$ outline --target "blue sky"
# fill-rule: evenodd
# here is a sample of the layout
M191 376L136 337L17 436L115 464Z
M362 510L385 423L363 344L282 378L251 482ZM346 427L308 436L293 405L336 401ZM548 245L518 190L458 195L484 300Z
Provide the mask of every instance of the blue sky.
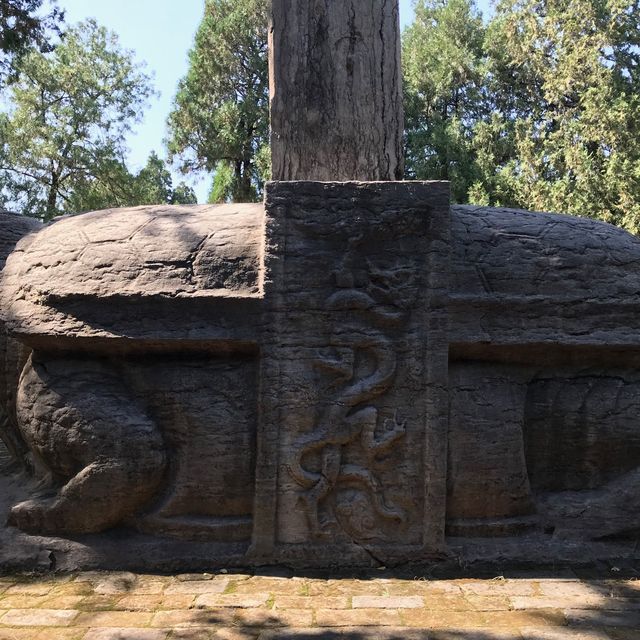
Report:
M146 62L147 69L154 77L154 84L160 95L152 100L151 104L144 114L143 119L128 140L130 169L139 169L144 165L149 153L155 149L160 156L165 156L163 141L166 135L165 123L179 79L185 74L187 67L187 54L192 44L194 35L203 14L204 0L184 0L180 3L173 0L59 0L59 5L66 10L66 21L71 24L90 17L95 18L100 24L117 33L123 46L134 51L136 60ZM193 177L186 180L195 187L200 201L205 201L209 187L208 179L198 181ZM401 21L404 27L412 19L412 0L400 0ZM480 7L486 7L486 0L481 0Z

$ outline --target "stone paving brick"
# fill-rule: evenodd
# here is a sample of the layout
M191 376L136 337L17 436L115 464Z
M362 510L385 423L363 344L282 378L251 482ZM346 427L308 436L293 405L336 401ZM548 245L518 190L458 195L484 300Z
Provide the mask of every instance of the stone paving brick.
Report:
M153 595L162 594L166 588L172 584L173 580L169 578L162 580L158 578L148 578L143 580L139 580L135 587L134 591L132 593L136 595Z
M159 608L163 600L162 594L157 594L155 595L128 595L118 600L115 608L117 610L136 611L154 611ZM193 600L193 596L186 596L192 600ZM183 608L181 607L170 607L173 608Z
M399 580L395 581L390 581L383 585L383 594L395 596L408 595L414 596L417 595L427 598L458 598L462 597L463 593L460 587L455 583L448 581L438 581L412 580L402 581Z
M456 595L463 593L461 585L461 581L430 580L429 580L416 580L417 585L421 585L430 592L443 594Z
M44 629L36 633L32 640L82 640L85 635L87 630L79 627L74 627L72 628L52 628Z
M308 596L275 596L274 609L309 609L313 608L334 609L351 609L351 598L344 596L330 596L319 598L315 598Z
M171 594L173 595L163 596L157 610L164 610L187 609L192 608L195 604L195 600L196 596L192 594Z
M640 640L640 630L627 629L621 628L612 628L606 627L605 630L609 637L613 640Z
M492 580L484 580L458 581L458 585L464 594L492 596L504 595L509 596L533 596L539 594L539 582L530 580L500 580L494 579Z
M362 626L402 626L402 621L398 612L393 610L375 609L344 610L340 611L325 609L318 609L315 613L316 624L321 627Z
M431 610L427 607L426 609L418 609L402 611L401 618L403 623L410 627L418 627L428 629L432 629L436 628L440 629L455 628L464 629L486 627L486 618L479 612L468 611L464 612Z
M634 579L630 580L616 581L620 587L627 589L631 589L637 591L640 595L640 579Z
M569 609L564 611L568 624L577 626L618 627L629 627L633 629L640 629L640 612L636 611L604 611L596 610L592 611L584 610L571 610Z
M215 595L217 594L204 594L197 597L194 605L199 608L207 607L214 608L220 607L243 608L253 608L266 606L271 594L267 593L248 595L232 593L234 594Z
M241 594L251 594L268 592L277 595L302 595L306 592L307 580L299 578L271 578L258 576L234 584L234 593Z
M0 609L26 609L42 607L47 600L47 596L19 595L5 595L0 598Z
M359 595L383 595L383 584L377 581L341 580L330 580L326 581L320 580L308 580L306 588L307 595L314 596L327 596L346 595L350 596Z
M32 595L37 596L46 595L50 593L55 586L50 582L44 581L42 582L31 582L15 584L11 586L5 591L5 595Z
M285 638L295 640L430 640L432 637L430 633L424 630L388 627L377 629L370 627L344 627L329 629L325 628L321 629L287 630L285 634L277 630L265 631L259 636L259 640L281 640ZM467 640L458 636L457 640Z
M168 586L165 590L165 595L184 594L191 594L195 595L204 594L221 594L226 590L229 584L229 580L219 580L221 581L209 580L191 581L177 582Z
M610 599L598 595L590 594L592 595L572 596L541 596L537 597L519 596L508 598L512 609L517 610L550 609L583 609L606 608L607 603Z
M475 609L468 599L461 595L437 594L432 593L424 596L425 606L431 610L471 611Z
M231 580L235 582L248 580L255 576L247 573L231 573L227 571L221 570L219 573L215 574L214 579L224 579Z
M477 611L500 611L509 610L511 607L510 599L505 595L499 596L479 595L467 594L464 600L468 608ZM465 608L457 609L458 610L469 610ZM430 602L427 600L427 606L430 606ZM451 610L456 610L452 605Z
M214 636L212 636L214 640L258 640L265 631L259 628L248 628L244 627L239 629L227 628L218 630ZM289 637L290 630L287 630L287 635L283 637L281 630L276 632L280 634L279 638Z
M77 609L79 604L84 600L85 596L75 595L70 595L68 596L62 596L46 597L42 605L42 608L53 609Z
M31 629L4 629L0 628L0 640L34 640L34 631Z
M166 640L169 635L169 630L151 629L121 628L119 629L107 628L100 629L90 629L81 640Z
M562 598L566 597L569 598L602 596L611 595L613 590L611 583L606 581L572 581L574 582L546 580L539 583L540 595Z
M352 606L354 609L369 608L394 609L418 609L425 606L424 598L417 596L354 596L352 599Z
M567 624L567 621L563 611L558 609L538 609L540 610L516 611L505 611L483 612L482 614L485 620L485 625L494 628L499 628L503 627L510 628L537 627L561 627Z
M0 625L9 626L67 626L74 622L77 624L77 619L79 612L75 610L58 610L36 609L13 609L3 614L0 618Z
M49 579L0 582L7 589L0 597L0 640L86 640L157 640L268 640L272 638L382 640L419 638L430 640L640 640L640 585L638 581L599 579L578 580L520 579L486 580L320 579L303 577L265 576L191 574L187 577L139 576L127 573L85 573L65 580Z
M172 630L169 640L211 640L219 638L217 630L209 628L187 628L183 629L176 629ZM242 634L242 640L246 640L247 636Z
M287 610L277 611L261 609L245 609L238 612L235 621L235 625L243 627L310 627L313 623L313 612L310 610Z
M81 595L93 595L94 593L93 585L89 582L78 582L75 581L66 583L55 586L48 595L54 596Z
M602 630L588 629L577 629L568 627L564 627L559 629L531 628L526 627L521 630L523 640L612 640L608 634Z
M150 625L155 628L190 627L202 627L231 625L235 624L237 611L233 609L199 609L195 610L175 610L159 611L154 614Z
M92 612L81 612L78 617L75 623L81 626L90 627L127 627L136 628L149 626L153 614L145 612L113 611L96 611Z
M138 578L135 574L128 572L83 572L75 578L74 582L89 582L93 587L94 593L100 595L106 595L121 594L129 592L133 590L137 584Z
M452 628L447 630L439 629L430 630L428 636L429 640L522 640L520 633L517 629L509 630L503 630L483 627L475 629L465 628Z
M95 595L85 596L79 604L77 608L83 611L105 611L114 610L121 598L121 594L114 595Z

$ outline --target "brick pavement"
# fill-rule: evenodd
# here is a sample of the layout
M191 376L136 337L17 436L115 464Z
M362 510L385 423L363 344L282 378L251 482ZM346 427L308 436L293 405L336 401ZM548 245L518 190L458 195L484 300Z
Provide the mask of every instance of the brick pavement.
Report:
M640 579L581 579L566 573L553 577L436 580L420 578L372 577L368 579L256 576L229 573L164 576L90 572L56 577L0 577L0 640L198 640L221 639L234 640L292 638L299 640L347 638L351 640L427 639L432 640L640 640Z

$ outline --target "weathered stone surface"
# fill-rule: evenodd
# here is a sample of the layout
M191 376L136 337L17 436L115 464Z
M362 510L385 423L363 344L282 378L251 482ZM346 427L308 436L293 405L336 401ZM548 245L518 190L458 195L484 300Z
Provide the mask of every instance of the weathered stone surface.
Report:
M121 347L108 339L152 340L185 339L182 350L195 341L220 339L250 339L255 329L248 320L254 310L253 300L260 297L259 266L261 260L263 207L259 205L219 205L215 206L145 207L97 212L59 220L16 249L3 275L6 306L2 311L10 330L25 342L56 349L73 337L75 349L107 342L106 351Z
M483 356L530 360L535 357L547 364L553 359L565 363L568 357L561 347L581 346L604 347L609 359L614 349L639 344L640 340L637 329L638 303L637 293L640 285L639 238L605 223L573 216L508 209L456 206L452 210L452 249L450 337L454 353L474 357L481 352ZM544 349L551 346L557 350L550 354Z
M531 514L533 506L525 458L524 441L524 416L523 407L527 389L526 380L513 367L492 363L475 363L465 362L452 364L449 377L450 405L447 514L449 533L463 532L472 529L474 520L482 518L516 517Z
M267 197L264 336L261 357L261 454L265 476L258 479L258 502L261 506L254 542L255 553L288 557L305 545L328 560L327 544L335 557L360 559L364 548L376 558L429 553L442 549L445 502L446 387L447 379L446 301L442 288L446 281L448 240L448 187L441 183L345 183L283 182L268 184Z
M632 538L640 527L640 446L636 426L640 355L635 307L640 286L640 240L605 224L565 216L464 207L446 208L446 189L438 183L299 183L270 184L265 205L159 208L101 212L58 221L19 243L2 276L2 310L11 332L32 355L17 386L19 430L45 475L39 494L27 501L23 479L0 475L0 506L23 531L61 535L96 533L89 542L23 535L12 527L0 533L0 562L34 566L109 566L199 569L212 558L225 565L281 561L299 565L373 564L426 559L443 549L445 520L453 550L489 559L637 557L636 549L624 542L585 542L592 539ZM205 589L181 594L221 593L227 584L214 580ZM478 613L503 606L476 594ZM282 586L289 597L305 597L298 586ZM359 595L385 596L366 587ZM478 537L501 537L489 546ZM247 585L249 595L267 591ZM218 596L202 599L218 606Z
M534 530L585 539L630 533L640 528L637 471L640 461L637 433L637 373L640 356L637 309L640 286L640 239L602 222L568 216L501 209L454 207L452 211L452 277L449 309L451 350L448 531L455 535L514 535Z
M23 344L8 335L3 324L0 328L0 466L9 462L22 462L26 449L17 428L15 413L15 393L19 376L28 356L29 351ZM4 211L0 211L0 271L4 268L7 259L19 241L25 236L40 229L42 225L38 220Z
M148 502L158 489L165 470L166 458L161 435L144 410L127 391L123 383L100 364L71 360L42 362L34 354L23 372L18 393L18 418L22 434L33 452L44 461L53 481L62 485L54 498L36 498L16 505L11 511L9 523L26 531L37 533L87 533L101 531L117 524Z

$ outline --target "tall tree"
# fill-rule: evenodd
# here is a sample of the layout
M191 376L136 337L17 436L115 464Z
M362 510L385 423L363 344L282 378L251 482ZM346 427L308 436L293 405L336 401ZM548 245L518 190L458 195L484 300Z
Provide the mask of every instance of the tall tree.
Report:
M189 72L180 82L168 123L169 131L168 145L170 156L178 161L182 172L198 170L215 172L211 200L253 201L259 196L268 166L268 93L267 48L268 0L206 0L204 17L196 35L194 46L189 55Z
M174 189L171 174L165 162L153 151L149 156L146 166L139 172L136 178L136 204L197 204L197 198L192 188L181 181Z
M638 0L500 0L488 32L487 49L492 64L489 87L502 122L511 121L513 158L494 169L501 177L510 202L527 208L556 210L599 218L622 225L636 232L640 231L640 10ZM489 179L487 192L494 189Z
M55 0L47 2L43 0L0 0L0 85L15 72L15 64L30 48L36 47L43 53L53 50L52 37L59 33L60 26L64 13L56 5ZM48 11L42 12L43 5L48 6Z
M90 20L68 30L63 41L52 53L30 52L19 62L19 79L10 86L11 107L0 126L1 158L5 189L23 212L48 219L56 215L74 210L78 203L73 196L75 190L96 182L117 201L126 196L126 170L123 163L126 135L137 120L152 91L149 78L132 59L132 53L119 48L116 36Z
M470 187L478 176L472 141L475 124L489 111L484 89L485 67L483 45L485 28L480 14L472 0L418 0L415 7L415 21L405 31L403 41L403 64L405 95L406 144L406 170L409 177L421 179L443 179L451 181L453 198L457 201L465 201Z
M155 152L151 152L145 166L136 174L131 173L125 164L119 160L107 159L102 163L98 176L86 176L83 180L77 181L65 207L67 211L78 213L106 208L163 204L196 204L197 200L194 190L183 182L174 188L172 176L166 164Z

